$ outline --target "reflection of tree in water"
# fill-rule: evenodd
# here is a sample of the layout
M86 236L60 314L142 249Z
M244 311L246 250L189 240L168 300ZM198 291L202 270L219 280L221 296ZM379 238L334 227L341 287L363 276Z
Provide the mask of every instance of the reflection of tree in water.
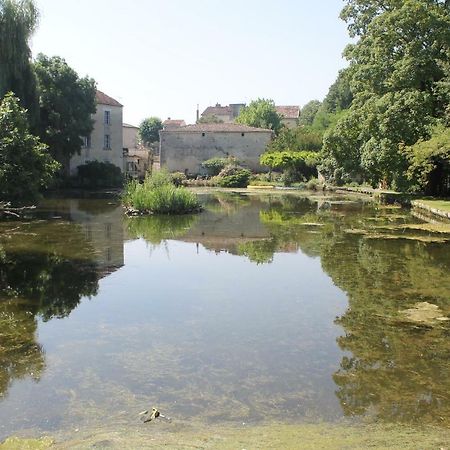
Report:
M36 315L46 320L67 317L80 302L83 296L91 296L97 293L99 279L101 275L92 257L93 250L78 228L66 224L41 228L42 223L28 225L23 225L19 233L15 232L7 236L3 234L0 255L0 395L4 395L13 380L28 377L38 380L45 366L43 349L36 341L37 322Z
M344 328L345 335L338 339L339 347L352 355L343 357L340 370L335 373L333 378L338 387L337 394L345 414L350 416L370 414L381 420L400 421L424 421L437 424L450 423L450 331L448 321L434 326L420 326L404 323L399 312L425 301L437 305L448 317L450 313L449 295L450 289L450 257L448 246L420 242L386 239L370 239L344 232L350 228L368 228L375 216L377 224L396 220L375 211L364 212L364 208L351 214L341 214L337 211L312 211L302 214L292 214L291 206L283 203L261 213L261 221L269 228L276 252L288 243L296 243L305 254L320 257L324 271L330 275L336 285L348 294L350 308L336 322ZM265 257L270 260L268 252Z
M0 301L0 398L5 395L13 379L22 379L26 377L31 377L36 380L39 380L41 374L45 367L45 362L43 349L36 342L37 321L34 316L22 302L10 300Z
M450 422L450 331L448 325L418 326L401 322L399 311L413 306L416 302L425 301L438 305L447 315L450 311L448 302L450 263L444 247L420 243L405 243L347 238L336 242L322 256L322 263L337 285L349 294L349 310L336 322L344 328L346 334L337 341L343 350L351 352L352 356L343 358L340 369L333 377L339 387L337 394L346 415L371 414L382 420L423 421L435 423Z
M142 238L152 244L158 245L163 241L169 239L175 239L181 237L188 232L197 220L197 216L191 215L165 216L166 215L154 215L156 216L140 217L133 217L126 220L126 226L129 236L135 239Z

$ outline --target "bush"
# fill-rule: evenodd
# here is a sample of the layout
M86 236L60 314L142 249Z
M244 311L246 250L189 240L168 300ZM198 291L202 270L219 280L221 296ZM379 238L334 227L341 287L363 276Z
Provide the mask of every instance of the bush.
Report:
M171 173L171 182L177 187L183 186L185 183L187 179L187 177L184 173L180 172L175 172Z
M247 169L240 168L240 167L228 165L219 174L217 178L217 184L221 187L229 188L232 187L247 187L251 176L251 172Z
M128 207L141 213L170 214L183 214L201 211L201 206L195 194L183 187L178 187L173 184L170 174L164 171L160 171L148 176L142 184L134 180L129 182L126 187L123 197L123 201Z
M305 185L306 189L311 190L318 190L320 187L321 186L319 180L315 178L312 178L308 181L307 181Z
M123 184L123 176L120 168L111 163L107 162L92 161L78 167L78 175L72 179L73 183L79 187L91 189L94 188L121 187Z
M239 164L236 158L231 156L224 158L220 158L218 157L207 160L202 163L202 167L207 170L208 175L212 177L217 175L227 166L236 166Z

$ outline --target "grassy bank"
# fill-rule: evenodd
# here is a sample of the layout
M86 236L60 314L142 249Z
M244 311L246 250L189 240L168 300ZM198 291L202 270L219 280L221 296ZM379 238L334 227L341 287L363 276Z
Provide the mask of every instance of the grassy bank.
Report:
M431 208L441 210L450 213L450 200L434 199L418 199L419 202L422 203Z
M142 184L134 180L126 185L122 199L129 212L141 214L186 214L200 211L201 207L196 194L183 187L175 186L170 175L167 172L161 171L147 177Z
M27 441L28 447L20 444L26 442L15 439L7 441L0 446L0 450L11 450L27 448L40 449L44 448L69 449L103 448L126 449L161 449L165 448L176 449L216 449L221 450L252 449L361 449L365 448L376 449L433 449L448 448L450 441L448 429L432 428L413 429L408 427L375 425L365 426L350 426L327 424L307 424L297 425L273 424L265 426L215 427L194 430L190 425L152 423L148 426L137 426L132 430L115 428L100 430L94 432L80 431L78 437L63 441L56 440L34 441Z

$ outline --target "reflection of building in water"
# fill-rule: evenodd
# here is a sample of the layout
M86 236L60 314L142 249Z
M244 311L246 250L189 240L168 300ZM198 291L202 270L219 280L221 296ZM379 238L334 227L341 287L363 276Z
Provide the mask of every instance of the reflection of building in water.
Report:
M73 199L69 201L70 219L80 225L84 231L86 238L95 250L95 262L98 264L100 271L111 272L118 269L124 265L123 234L123 211L120 205L105 205L105 200L98 200Z

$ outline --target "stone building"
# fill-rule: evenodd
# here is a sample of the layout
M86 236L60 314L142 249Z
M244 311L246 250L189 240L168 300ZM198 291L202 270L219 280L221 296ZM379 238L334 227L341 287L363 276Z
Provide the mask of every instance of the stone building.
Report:
M151 167L153 159L152 157L151 150L141 143L139 137L139 127L124 123L123 126L123 151L125 172L128 177L136 179L144 179L147 172Z
M265 150L273 135L273 130L250 127L243 125L228 123L220 123L216 124L199 124L160 131L160 155L161 167L166 167L170 172L178 171L193 175L204 174L205 172L201 165L205 161L211 158L233 156L237 158L242 165L254 171L260 171L264 170L259 163L260 156Z
M76 154L70 159L69 166L70 175L76 175L79 166L91 161L109 162L120 168L122 172L124 171L123 152L123 106L116 100L98 90L96 94L97 110L93 117L94 123L94 128L90 136L83 137L84 144L79 154Z
M177 128L182 126L186 126L186 124L184 120L180 119L175 119L167 118L163 123L163 129L170 129Z
M231 104L228 106L221 106L218 102L215 106L211 106L206 108L204 112L201 114L201 118L214 117L221 121L225 123L233 123L239 114L242 108L245 107L245 104Z
M296 105L291 105L289 106L276 106L277 113L282 116L282 124L289 128L294 128L298 126L300 114L300 106Z

